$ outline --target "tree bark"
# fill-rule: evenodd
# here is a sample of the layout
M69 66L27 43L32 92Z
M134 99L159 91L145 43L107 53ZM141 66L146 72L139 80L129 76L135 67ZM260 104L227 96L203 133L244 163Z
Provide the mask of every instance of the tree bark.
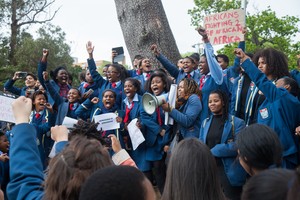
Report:
M160 66L152 53L151 54L150 48L151 44L156 43L158 46L160 51L171 61L176 64L178 59L181 57L177 47L176 42L173 35L168 22L161 0L130 0L132 1L115 0L116 9L118 18L123 34L126 46L132 61L134 56L138 54L149 58L152 62L154 67Z
M11 4L11 30L10 45L9 60L11 65L16 65L16 61L14 56L15 54L17 44L18 28L17 11L17 1L12 1Z

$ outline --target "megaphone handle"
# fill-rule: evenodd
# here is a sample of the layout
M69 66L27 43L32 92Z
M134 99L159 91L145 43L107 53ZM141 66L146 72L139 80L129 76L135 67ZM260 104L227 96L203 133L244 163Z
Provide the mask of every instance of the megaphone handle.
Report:
M116 129L116 136L119 141L120 141L119 138L119 129Z
M119 129L116 129L116 136L119 141L120 141L119 136ZM118 111L115 111L116 116L118 116Z

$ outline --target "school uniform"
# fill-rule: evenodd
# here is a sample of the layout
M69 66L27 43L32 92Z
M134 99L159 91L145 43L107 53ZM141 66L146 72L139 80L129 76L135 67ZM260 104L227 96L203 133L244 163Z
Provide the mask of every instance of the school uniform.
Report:
M233 66L228 67L227 69L223 70L224 74L226 74L225 78L224 76L224 81L226 81L226 84L228 89L231 95L234 92L233 89L234 86L233 86L235 79L237 79L240 75L240 59L237 57L235 57ZM245 50L245 41L240 41L238 45L238 48L241 48L244 52Z
M95 84L100 88L98 97L101 99L102 99L102 94L106 89L110 89L116 92L117 97L116 98L116 103L119 108L121 107L122 101L125 97L124 90L124 84L120 81L116 82L115 85L107 80L106 80L97 72L97 68L94 60L93 58L91 59L87 59L88 64L88 68L91 74ZM102 104L102 101L99 103Z
M46 71L47 71L47 62L42 62L40 61L38 65L38 78L40 82L40 83L43 87L44 88L46 89L47 88L45 82L44 78L43 77L43 72ZM51 85L55 90L56 91L59 93L60 93L61 87L53 80L49 80L49 84L51 84ZM65 89L68 91L69 90L72 88L69 84L67 84ZM50 101L48 102L52 104L52 100L48 100ZM66 94L65 96L62 97L67 98Z
M211 116L205 119L202 124L200 131L199 139L206 144L211 148L211 152L216 159L218 168L218 174L220 178L221 184L224 190L225 194L228 198L238 199L242 191L242 187L245 182L247 174L242 167L238 161L236 160L237 156L237 150L235 146L235 140L237 135L245 126L244 121L236 117L229 115L227 120L225 122L223 128L222 135L218 135L218 139L216 141L216 137L208 135L211 134L210 129L212 128L213 120L219 116Z
M52 97L55 101L54 107L58 108L57 109L57 115L55 125L62 125L63 121L66 116L76 119L77 119L76 110L79 106L79 104L78 102L72 103L72 104L67 101L66 100L65 98L61 97L57 91L52 86L52 85L49 81L45 81L45 84L47 89ZM90 116L87 114L85 115L84 116L83 114L82 119L85 120Z
M297 158L297 154L298 150L297 145L297 140L294 136L294 132L296 127L300 124L300 103L298 98L289 93L286 89L282 88L277 88L272 82L267 79L266 75L259 71L255 65L248 59L242 63L242 67L266 98L265 100L259 108L257 123L266 125L272 128L278 135L281 142L283 146L283 167L289 168L293 168L297 166L299 162Z
M123 122L121 128L122 131L122 128L124 133L121 135L128 136L129 136L129 133L123 128L124 126L124 122L128 124L132 120L136 118L140 118L140 111L142 107L141 103L142 99L140 95L136 94L135 95L133 99L133 105L128 102L127 98L123 99L122 109L125 114L123 118ZM135 162L138 168L143 172L151 170L151 164L150 162L146 160L146 143L145 141L139 145L135 150L130 150L130 154L132 158ZM127 113L127 118L126 116Z
M80 85L78 88L79 92L80 90L81 96L85 93L91 89L93 90L93 94L92 92L91 95L89 97L91 100L94 97L98 97L100 92L100 88L98 86L95 82L91 84L90 84L86 82L85 82L81 84Z
M200 98L195 94L192 94L187 100L187 102L178 109L174 109L170 112L169 113L170 115L177 123L178 128L183 138L187 138L194 137L198 138L199 136L200 128L201 124L200 119L200 114L202 110L202 106Z
M230 94L226 84L226 81L223 81L223 78L225 75L222 70L222 69L215 58L212 45L209 43L205 43L204 45L207 62L210 72L207 74L202 76L200 80L200 89L202 92L202 109L200 118L202 123L205 118L209 117L210 112L208 106L208 102L210 93L214 90L218 89L223 90L230 98Z
M153 168L153 172L159 190L162 194L163 190L166 176L166 170L164 158L165 158L165 154L163 150L164 147L169 141L170 126L164 124L165 116L164 112L161 107L158 107L156 111L151 115L147 114L142 107L141 110L141 118L140 116L142 127L142 133L144 134L146 146L146 160L150 162ZM165 132L165 136L161 136L160 133L164 128Z
M184 78L191 78L195 80L198 85L201 77L201 76L198 72L194 70L189 73L186 73L182 70L184 69L178 69L178 67L169 61L165 56L160 53L157 57L156 55L156 57L167 71L171 74L170 75L176 79L176 84L180 84L178 83Z
M229 111L231 114L236 116L244 120L247 126L257 122L257 116L258 108L265 99L265 97L263 94L259 94L259 90L255 84L256 83L252 82L247 74L243 74L234 80L232 91L230 106Z
M18 87L13 86L15 82L14 80L10 79L6 81L4 85L5 90L6 90L16 95L21 96L26 96L26 91L28 87L16 88Z
M134 78L135 77L140 75L140 74L139 70L133 69L131 70L127 70L127 72L129 76Z
M298 70L294 69L295 70L290 71L290 74L292 78L296 81L299 87L300 87L300 72ZM298 98L300 101L300 92L298 92Z
M7 187L7 195L9 199L34 199L39 200L43 199L44 192L42 185L44 181L43 166L40 161L40 157L38 148L36 144L36 134L37 136L36 128L32 125L27 123L23 123L14 126L11 132L10 141L10 155L12 155L10 158L10 181Z
M151 115L147 114L144 110L142 106L141 109L141 113L142 131L144 135L146 144L147 145L146 156L146 160L151 161L157 161L162 159L163 157L164 152L163 151L163 147L165 146L169 139L169 134L170 128L169 126L164 124L165 116L164 112L161 107L158 107L156 112L155 112ZM162 129L165 129L166 131L165 135L162 137L160 133Z
M32 111L29 119L29 123L33 125L36 129L36 134L37 132L36 138L35 140L39 150L40 155L40 159L43 165L44 169L45 169L47 165L46 162L46 158L49 154L51 149L54 142L51 138L49 133L51 128L51 127L55 125L56 118L55 114L50 112L46 109L43 109L45 110L39 112L33 111Z
M145 85L147 81L150 77L152 72L146 73L145 72L143 73L142 74L135 77L134 78L138 80L139 80L139 81L141 84L141 89L139 94L142 95L146 92L145 87Z

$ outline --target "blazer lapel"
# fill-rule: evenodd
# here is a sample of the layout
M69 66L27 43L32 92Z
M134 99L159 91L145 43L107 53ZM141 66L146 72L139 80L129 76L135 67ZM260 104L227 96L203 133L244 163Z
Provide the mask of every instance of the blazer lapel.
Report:
M226 143L227 140L229 135L233 132L231 132L232 125L231 120L232 122L231 118L227 120L224 126L223 132L222 134L221 143Z
M206 125L205 123L203 134L204 132L203 136L203 140L205 144L206 143L207 135L209 130L210 124L211 126L212 116L206 121Z

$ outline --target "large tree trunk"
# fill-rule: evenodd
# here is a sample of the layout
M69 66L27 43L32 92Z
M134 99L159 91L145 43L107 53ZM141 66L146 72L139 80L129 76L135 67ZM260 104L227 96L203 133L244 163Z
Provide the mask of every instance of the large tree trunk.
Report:
M156 68L158 66L158 62L154 57L150 50L150 45L154 43L158 45L160 51L170 60L175 64L180 57L180 55L176 43L168 22L161 0L132 0L128 1L120 0L115 0L115 2L118 18L123 34L126 45L132 61L134 56L138 54L145 56L151 59L151 60Z
M17 44L18 29L17 12L17 1L12 1L11 4L11 32L10 45L9 60L11 65L15 65L17 64L16 62L15 55Z

